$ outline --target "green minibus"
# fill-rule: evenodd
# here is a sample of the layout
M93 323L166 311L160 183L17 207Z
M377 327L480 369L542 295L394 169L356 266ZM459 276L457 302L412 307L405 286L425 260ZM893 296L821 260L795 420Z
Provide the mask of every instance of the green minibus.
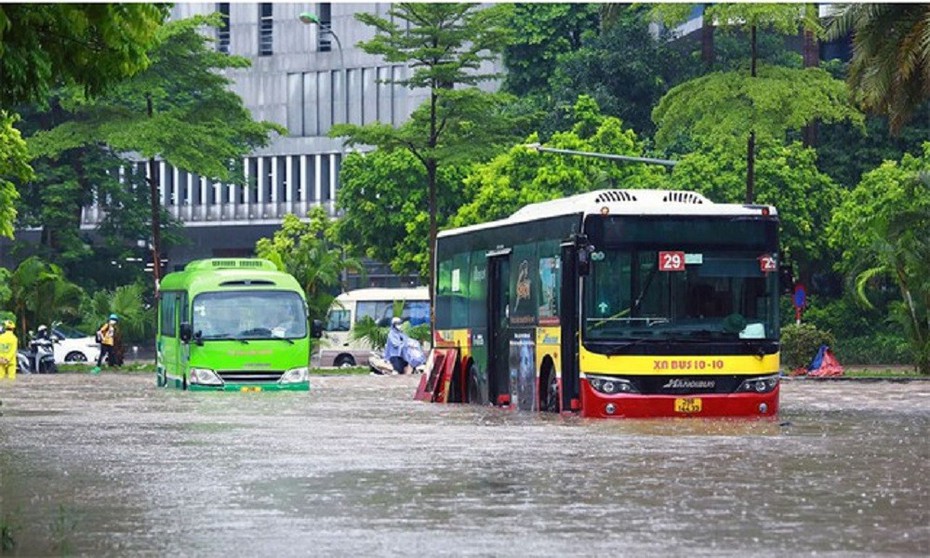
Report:
M284 390L309 391L310 336L320 337L322 325L318 320L309 328L305 293L291 274L280 271L269 260L224 258L192 261L181 271L169 273L161 281L158 306L158 328L156 344L157 386L191 390L244 391Z

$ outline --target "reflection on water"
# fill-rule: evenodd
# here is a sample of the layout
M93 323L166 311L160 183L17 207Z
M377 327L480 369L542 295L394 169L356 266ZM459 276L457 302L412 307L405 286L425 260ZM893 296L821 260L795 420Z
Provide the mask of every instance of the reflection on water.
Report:
M930 382L909 384L794 381L783 384L782 411L777 421L689 420L594 421L457 405L429 405L411 400L418 377L314 377L310 393L186 393L157 390L151 377L69 375L24 377L0 385L0 526L7 526L17 544L15 554L259 556L340 555L644 555L790 555L802 552L842 556L887 554L920 556L930 554Z

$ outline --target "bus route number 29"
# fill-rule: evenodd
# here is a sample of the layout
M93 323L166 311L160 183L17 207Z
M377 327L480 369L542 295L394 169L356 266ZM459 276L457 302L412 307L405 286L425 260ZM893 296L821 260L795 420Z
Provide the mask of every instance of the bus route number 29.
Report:
M685 271L685 253L682 251L661 251L658 253L659 259L659 271Z

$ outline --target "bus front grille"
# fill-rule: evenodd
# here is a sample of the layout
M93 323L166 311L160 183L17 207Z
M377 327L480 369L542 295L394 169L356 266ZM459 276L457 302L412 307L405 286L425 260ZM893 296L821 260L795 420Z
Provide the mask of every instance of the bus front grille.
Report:
M227 383L245 384L256 383L264 383L277 382L283 374L283 371L273 371L241 370L222 370L217 373L223 381Z

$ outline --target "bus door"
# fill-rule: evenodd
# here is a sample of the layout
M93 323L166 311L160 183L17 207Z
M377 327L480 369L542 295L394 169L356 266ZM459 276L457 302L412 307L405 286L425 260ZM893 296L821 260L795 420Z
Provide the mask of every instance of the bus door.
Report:
M492 403L499 405L509 405L510 401L509 355L510 351L509 315L510 250L488 253L488 313L488 374L489 396Z
M179 361L180 357L180 342L178 330L178 301L180 292L165 291L160 293L159 334L157 345L157 357L161 368L163 368L165 381L171 381L175 378L180 381Z

